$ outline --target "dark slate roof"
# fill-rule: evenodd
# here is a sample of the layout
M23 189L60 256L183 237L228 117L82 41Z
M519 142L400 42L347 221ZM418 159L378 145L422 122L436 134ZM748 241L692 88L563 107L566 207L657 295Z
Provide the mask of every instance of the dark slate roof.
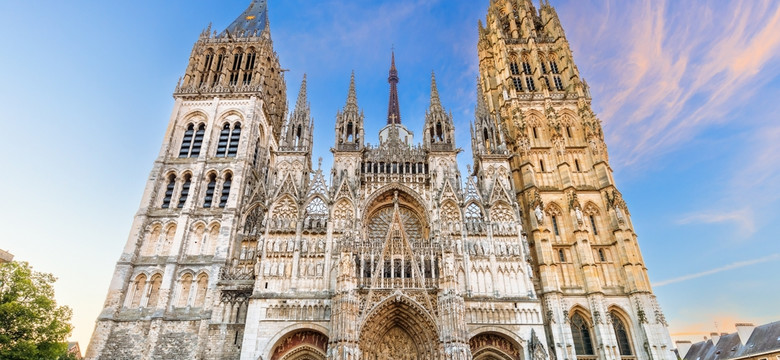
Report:
M268 21L267 0L252 0L250 5L231 25L226 28L225 32L227 32L233 36L250 36L254 34L260 34L264 29Z
M693 344L685 357L685 360L722 360L744 358L764 353L776 351L780 352L780 321L756 327L745 345L741 343L738 333L722 335L715 346L711 339Z

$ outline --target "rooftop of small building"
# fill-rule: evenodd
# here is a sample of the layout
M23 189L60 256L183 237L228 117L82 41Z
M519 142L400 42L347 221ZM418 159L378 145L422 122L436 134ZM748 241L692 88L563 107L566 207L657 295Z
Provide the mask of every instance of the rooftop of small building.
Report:
M780 321L770 323L755 327L746 343L742 344L738 332L727 334L722 334L717 337L717 342L713 338L692 344L690 349L685 355L684 360L723 360L744 358L774 352L780 352Z

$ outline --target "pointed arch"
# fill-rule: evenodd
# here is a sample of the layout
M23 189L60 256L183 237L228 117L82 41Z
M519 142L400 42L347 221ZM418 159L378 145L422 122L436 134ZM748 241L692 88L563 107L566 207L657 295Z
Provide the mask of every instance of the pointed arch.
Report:
M630 328L631 321L626 311L616 305L609 306L609 319L612 324L612 328L618 344L619 351L621 356L633 356L635 353L633 349L633 345L631 333L631 326Z
M383 348L387 342L387 337L393 337L401 339L402 345L395 348L396 351L407 351L406 355L416 359L433 359L438 358L438 328L434 319L423 307L413 299L405 295L395 294L384 299L366 313L365 320L359 329L359 343L366 358L381 358L376 356Z
M523 348L520 342L509 332L500 328L491 327L490 329L484 329L469 339L469 345L471 349L472 356L474 360L490 360L494 359L509 360L521 360L523 357Z
M592 332L591 333L592 324L587 312L578 306L572 309L569 322L570 324L576 355L581 356L591 356L595 355Z
M300 359L325 360L327 355L328 345L328 338L325 331L319 326L312 324L295 325L282 331L268 343L270 347L267 358L271 360L287 360Z

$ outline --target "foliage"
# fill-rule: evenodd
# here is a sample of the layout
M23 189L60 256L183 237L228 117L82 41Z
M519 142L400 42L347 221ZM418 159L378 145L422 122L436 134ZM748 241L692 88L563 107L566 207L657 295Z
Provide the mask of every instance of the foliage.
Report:
M25 262L11 262L0 265L0 359L17 360L35 359L54 360L67 358L67 344L65 340L72 330L70 323L73 311L66 306L57 306L54 296L53 283L57 280L52 274L36 272Z

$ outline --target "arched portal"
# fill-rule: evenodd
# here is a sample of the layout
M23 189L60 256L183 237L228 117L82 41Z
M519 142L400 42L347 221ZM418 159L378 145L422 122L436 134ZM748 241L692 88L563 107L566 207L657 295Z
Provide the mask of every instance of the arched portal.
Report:
M430 315L419 305L409 298L401 295L397 295L385 301L372 310L361 328L360 337L360 346L364 360L401 360L434 359L439 358L439 343L436 325Z
M305 329L293 332L281 338L275 345L271 353L270 360L325 360L326 358L328 343L328 338L323 334L317 331Z
M494 333L481 333L471 338L469 342L472 354L474 360L522 360L522 354L521 347L513 341L500 334Z

